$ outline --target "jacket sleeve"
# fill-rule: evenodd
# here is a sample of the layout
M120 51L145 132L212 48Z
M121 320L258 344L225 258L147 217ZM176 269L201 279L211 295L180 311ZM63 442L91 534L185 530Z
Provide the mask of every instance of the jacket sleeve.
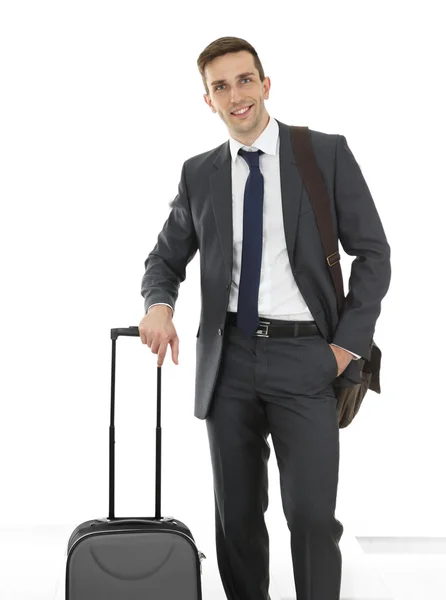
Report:
M196 254L198 247L198 242L192 219L187 191L186 176L186 163L183 163L177 195L170 205L171 211L158 237L157 243L144 262L145 272L142 279L141 294L144 299L145 314L151 305L157 303L165 303L170 305L174 311L180 284L186 277L186 266Z
M349 255L357 257L352 261L348 290L341 315L331 343L347 348L369 360L371 355L371 344L377 319L381 311L381 302L389 287L391 275L390 250L382 224L369 189L360 168L349 147L345 136L339 134L336 149L335 180L334 192L338 229L338 236L344 250Z

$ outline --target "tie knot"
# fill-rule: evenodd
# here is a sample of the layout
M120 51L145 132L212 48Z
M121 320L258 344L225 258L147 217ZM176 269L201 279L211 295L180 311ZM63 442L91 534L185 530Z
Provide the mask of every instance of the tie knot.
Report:
M259 156L265 153L261 150L253 151L247 151L240 148L238 153L241 155L248 164L250 168L255 167L259 168Z

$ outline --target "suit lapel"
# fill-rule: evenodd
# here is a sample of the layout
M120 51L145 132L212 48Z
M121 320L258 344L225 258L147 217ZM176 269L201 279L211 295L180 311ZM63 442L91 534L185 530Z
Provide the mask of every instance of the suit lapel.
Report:
M295 159L292 144L290 126L277 121L279 126L280 145L279 152L282 199L282 209L286 243L290 262L293 267L293 253L296 240L298 219L303 188L303 183ZM231 166L231 159L229 147L229 140L221 148L213 162L216 168L215 172L210 175L210 182L211 200L221 246L228 273L228 279L232 277L233 255L232 197Z

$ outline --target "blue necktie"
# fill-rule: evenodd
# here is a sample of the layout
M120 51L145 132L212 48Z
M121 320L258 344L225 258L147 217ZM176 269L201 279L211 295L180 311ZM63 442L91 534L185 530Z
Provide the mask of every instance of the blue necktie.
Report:
M249 165L250 171L246 183L244 195L242 255L241 270L238 297L237 320L237 326L246 336L251 337L257 329L259 324L258 307L258 300L261 266L263 230L263 206L264 184L263 176L259 168L259 155L265 153L261 150L250 152L240 149L239 153Z

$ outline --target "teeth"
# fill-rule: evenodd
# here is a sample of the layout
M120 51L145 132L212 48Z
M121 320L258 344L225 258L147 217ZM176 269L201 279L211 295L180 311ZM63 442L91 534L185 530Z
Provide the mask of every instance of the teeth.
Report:
M234 114L241 114L247 111L250 107L247 107L247 108L239 110L240 111L235 111Z

